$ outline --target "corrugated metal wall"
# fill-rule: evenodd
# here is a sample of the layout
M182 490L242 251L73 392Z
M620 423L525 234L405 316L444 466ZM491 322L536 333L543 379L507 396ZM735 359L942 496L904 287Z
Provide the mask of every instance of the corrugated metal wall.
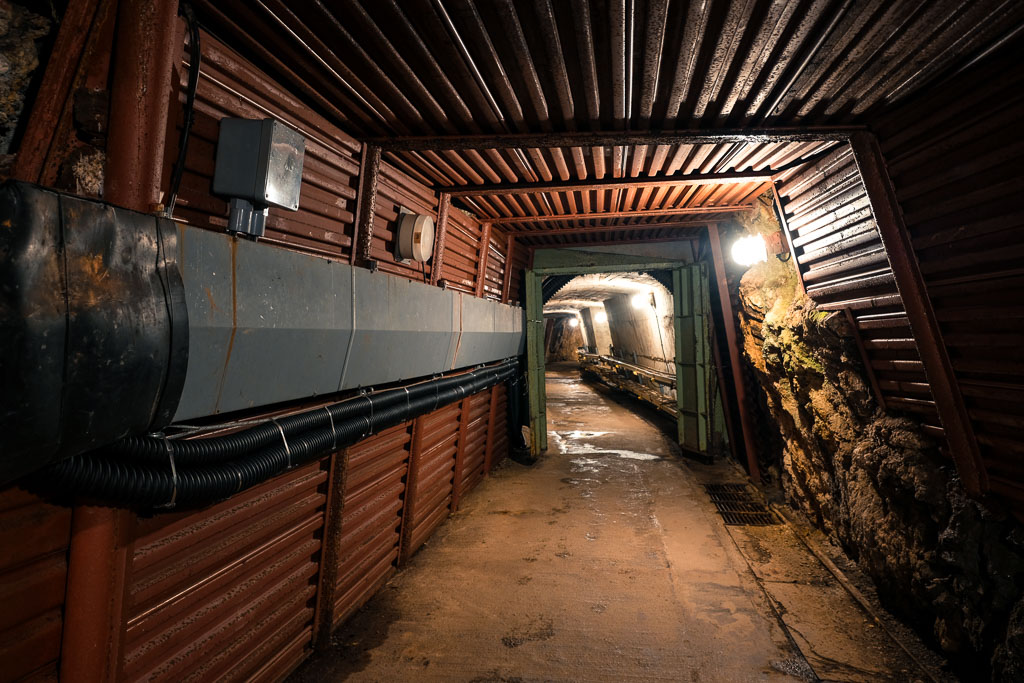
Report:
M324 519L327 474L321 461L294 470L210 508L194 512L161 514L138 518L129 561L121 677L124 681L277 679L300 662L311 643L321 535Z
M333 622L339 624L367 600L394 571L398 557L406 479L409 462L412 423L404 423L368 438L349 449L346 458L343 512L333 615Z
M220 118L226 117L277 118L300 132L307 139L299 210L294 212L273 208L269 212L265 242L337 258L351 259L355 230L362 145L308 107L285 88L204 31L201 37L203 59L196 101L196 110L183 181L173 217L197 226L222 231L228 221L228 203L211 191ZM439 196L430 187L390 163L382 162L377 187L370 254L382 271L422 282L430 282L433 263L403 262L395 258L395 225L401 210L438 217ZM448 230L441 276L449 287L470 293L476 293L482 231L479 221L454 207L449 213ZM184 92L188 76L188 49L178 69L179 103L173 109L179 132L184 118ZM488 267L490 296L500 295L504 257ZM164 176L170 178L177 152L178 135L170 135L166 144ZM504 245L494 248L504 255Z
M894 410L910 411L935 435L942 436L941 425L917 349L870 206L860 174L849 145L843 145L810 167L787 173L779 179L778 192L801 275L808 295L824 310L848 312L866 357L865 364L884 406Z
M461 411L461 402L441 409L419 419L414 442L408 482L409 494L403 533L402 550L403 560L411 556L446 517L451 507Z
M64 598L67 572L67 552L70 538L72 510L68 507L51 504L19 488L12 487L0 492L0 547L5 548L0 560L0 657L0 680L56 680L61 643Z
M118 681L280 680L312 651L322 576L334 576L333 602L321 608L335 627L365 603L395 571L400 556L408 558L452 512L457 452L462 451L458 495L466 495L485 475L489 442L491 468L506 457L508 445L504 407L505 386L500 386L367 438L338 455L344 464L334 484L342 506L335 567L324 567L323 544L328 509L330 457L300 467L206 509L131 516L124 596ZM0 680L57 680L72 509L49 503L14 486L0 492L0 541L9 552L0 561L3 608L0 612ZM464 449L459 449L458 435L464 434ZM411 462L422 466L409 472Z
M1024 514L1024 272L1020 265L1024 252L1021 230L1024 226L1024 171L1021 166L1024 144L1020 136L1006 135L1024 120L1024 66L1019 57L1024 44L1019 38L989 61L963 73L910 104L879 120L875 126L942 336L978 442L992 491L1015 504L1019 514Z

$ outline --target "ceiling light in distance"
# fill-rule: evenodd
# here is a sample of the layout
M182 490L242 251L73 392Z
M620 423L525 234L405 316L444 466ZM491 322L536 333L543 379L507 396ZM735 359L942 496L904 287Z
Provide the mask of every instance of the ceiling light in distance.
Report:
M578 318L573 317L571 318L570 318L568 323L571 328L575 328L579 326L579 322Z
M606 323L608 319L607 313L603 311L600 311L595 314L594 318L597 323Z
M643 293L637 294L632 297L631 302L632 306L636 309L642 309L648 306L655 307L653 293L645 292Z

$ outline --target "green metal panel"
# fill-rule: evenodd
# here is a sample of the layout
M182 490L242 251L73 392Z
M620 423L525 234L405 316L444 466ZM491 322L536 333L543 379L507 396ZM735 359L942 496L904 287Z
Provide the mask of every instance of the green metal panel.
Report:
M676 347L677 402L679 443L685 449L709 456L710 435L713 429L711 408L712 392L711 382L714 371L711 365L709 315L710 307L706 268L703 263L673 270L673 292Z
M526 271L527 355L528 387L530 411L531 447L533 454L537 455L547 449L546 418L545 359L542 289L541 284L543 278L532 271Z

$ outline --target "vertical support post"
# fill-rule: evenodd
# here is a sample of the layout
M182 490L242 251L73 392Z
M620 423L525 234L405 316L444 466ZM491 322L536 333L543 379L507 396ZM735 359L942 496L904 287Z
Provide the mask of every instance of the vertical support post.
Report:
M530 410L531 448L534 455L538 455L547 449L546 419L544 338L545 334L543 315L543 306L541 278L531 270L525 272L526 281L527 349L527 378Z
M119 6L111 97L110 132L118 141L108 153L105 200L136 211L149 212L157 209L171 95L173 69L182 48L179 31L168 29L176 23L177 0L124 0ZM73 513L61 654L61 676L64 680L103 681L116 679L120 663L120 650L124 629L124 601L135 514L127 509L77 504Z
M482 231L480 245L476 286L476 297L483 297L486 280L487 267L490 249L490 238L492 226L490 222L482 223Z
M330 454L325 515L313 629L313 647L320 652L330 647L330 636L333 630L333 622L337 573L340 560L340 550L348 458L348 448Z
M119 4L109 127L111 140L118 141L112 147L118 151L108 155L104 199L114 204L145 212L159 211L162 196L160 187L174 68L182 49L177 30L169 30L176 24L178 0L127 0Z
M465 459L465 451L469 420L471 415L470 406L471 402L469 396L465 396L460 403L459 426L457 441L457 447L455 459L455 468L451 501L451 512L456 513L462 494L463 471Z
M511 278L513 270L513 256L516 245L515 236L510 233L508 237L502 287L501 301L504 303L510 303L510 294Z
M380 171L381 149L378 145L364 144L360 168L355 228L355 238L351 258L352 264L367 267L372 263L372 246L375 215L377 189Z
M979 497L988 491L989 482L977 441L927 290L902 213L877 140L872 133L858 132L852 135L850 143L888 259L923 365L960 479L969 495Z
M60 679L96 683L115 680L120 666L120 645L124 629L123 616L127 569L130 553L130 532L134 522L134 515L130 510L79 504L73 510L71 537L68 559L67 587L61 648Z
M709 223L708 232L714 265L726 335L732 369L733 380L738 404L749 475L756 482L760 482L761 475L758 462L752 418L749 409L749 404L742 376L741 361L736 331L736 320L734 316L724 264L721 242L717 224Z
M422 424L427 415L423 415L413 420L409 460L403 504L399 546L398 565L402 567L409 558L408 548L411 542L412 524L418 502L415 491L419 475L420 455L422 451L423 429Z
M492 468L494 443L496 435L495 431L497 412L499 384L491 387L490 392L490 398L487 427L487 432L485 449L484 470L485 476L488 476Z
M683 445L686 441L686 431L684 415L685 386L683 361L685 352L684 341L683 319L685 314L685 302L687 298L686 285L682 268L677 268L672 270L673 280L673 314L675 346L676 396L677 418L677 442Z
M450 193L442 192L439 196L438 216L435 227L435 242L431 267L431 273L430 284L437 285L441 277L447 234L447 227L450 209L451 197Z

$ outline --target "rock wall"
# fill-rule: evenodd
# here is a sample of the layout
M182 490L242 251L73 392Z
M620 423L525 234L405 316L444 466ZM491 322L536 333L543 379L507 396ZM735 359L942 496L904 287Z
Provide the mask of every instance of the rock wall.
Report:
M759 380L770 412L781 435L781 451L773 455L785 498L839 544L875 582L883 602L944 651L960 674L974 679L981 670L996 680L1024 680L1024 527L1014 519L964 497L952 463L912 419L882 411L874 398L844 315L820 311L800 290L793 265L772 258L749 269L738 284L744 352ZM741 227L752 234L777 229L772 211L763 206L740 220Z
M563 317L555 320L546 352L546 360L550 362L565 361L576 361L578 348L585 345L580 327L571 327L568 323L569 317Z
M0 0L0 156L8 154L24 109L27 95L40 63L39 54L39 41L50 32L51 20L9 0Z

